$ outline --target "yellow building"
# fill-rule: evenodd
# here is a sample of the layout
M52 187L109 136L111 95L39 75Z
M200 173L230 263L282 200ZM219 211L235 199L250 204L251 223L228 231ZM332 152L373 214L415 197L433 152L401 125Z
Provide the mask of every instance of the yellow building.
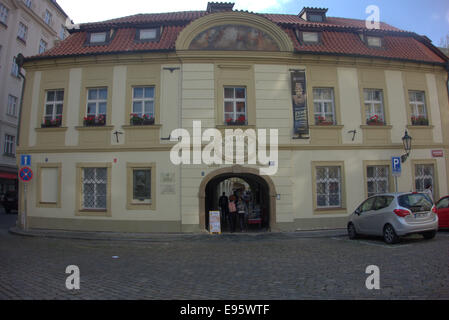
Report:
M421 190L428 181L433 183L436 198L448 193L448 171L449 113L447 83L447 58L424 37L381 23L379 29L366 29L365 21L328 17L325 9L304 8L299 15L256 14L232 10L233 4L209 3L206 11L138 15L96 23L83 24L58 46L43 54L26 59L27 81L21 125L19 154L32 156L31 166L36 176L27 186L26 219L29 228L138 232L195 232L207 229L208 211L217 208L218 186L229 178L241 178L250 186L262 213L262 227L272 231L345 227L348 216L363 199L372 194L394 191L395 185L391 173L391 157L404 155L402 136L406 130L413 139L411 154L402 167L402 175L398 180L398 191ZM259 164L173 164L169 155L174 145L172 130L183 128L193 134L193 121L201 121L202 129L215 128L223 132L230 128L278 130L278 159L268 165L277 167L275 175L259 175ZM21 182L21 218L25 209L24 186Z

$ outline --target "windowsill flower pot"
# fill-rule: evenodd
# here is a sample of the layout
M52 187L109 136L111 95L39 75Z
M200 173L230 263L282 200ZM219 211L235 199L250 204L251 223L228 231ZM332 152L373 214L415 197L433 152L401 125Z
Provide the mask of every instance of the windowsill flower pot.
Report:
M131 114L130 123L130 124L134 126L145 125L154 125L155 123L155 118L151 116L146 115L140 116L136 114Z
M426 118L422 116L418 116L418 117L413 116L411 119L411 121L412 125L417 126L428 126L429 124L429 120Z
M240 126L247 125L246 119L245 116L241 116L235 120L231 118L226 119L225 123L229 126Z
M61 127L62 121L63 120L59 117L55 118L57 119L44 119L44 121L41 125L41 128L50 128Z
M376 126L381 126L385 125L385 122L376 115L367 120L367 125Z
M323 126L330 126L334 125L333 121L329 121L325 119L326 118L320 116L320 118L319 116L316 122L316 125Z
M104 115L100 115L96 116L90 116L84 117L84 126L88 127L99 126L105 126L106 122L106 116Z

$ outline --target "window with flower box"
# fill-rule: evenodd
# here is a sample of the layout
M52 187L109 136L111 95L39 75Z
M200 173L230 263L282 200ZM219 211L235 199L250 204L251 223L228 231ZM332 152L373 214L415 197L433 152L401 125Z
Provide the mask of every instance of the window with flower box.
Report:
M336 123L335 117L334 94L333 88L313 88L314 106L314 113L315 125L335 125Z
M364 89L365 112L366 120L367 125L385 125L385 121L383 99L383 91L376 89Z
M62 123L62 118L64 98L64 90L46 90L45 112L43 122L41 127L45 128L48 127L60 127Z
M411 124L418 126L425 126L429 125L429 119L427 113L425 98L425 91L409 91L409 100L411 111Z
M86 116L84 119L84 126L105 126L106 122L107 100L108 92L107 88L88 88L87 105L87 109Z
M142 87L133 87L133 101L132 110L130 122L131 125L152 125L155 123L154 104L154 100L155 90L154 86L146 86Z
M247 111L246 104L247 106L246 93L246 87L224 87L224 117L226 125L247 125Z

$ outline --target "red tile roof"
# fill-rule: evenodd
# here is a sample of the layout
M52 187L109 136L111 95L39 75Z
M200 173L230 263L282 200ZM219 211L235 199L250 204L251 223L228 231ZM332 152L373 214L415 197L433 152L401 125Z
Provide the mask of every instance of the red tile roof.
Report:
M444 63L448 59L433 46L427 38L408 32L400 30L385 23L381 23L380 30L374 31L384 38L383 48L370 48L363 43L359 36L360 32L367 31L364 20L328 17L325 22L308 22L296 15L278 14L256 14L266 18L280 26L291 37L296 52L305 53L346 55L408 60L430 63ZM183 28L191 22L209 13L205 11L187 11L185 12L178 12L154 14L140 14L94 23L81 24L79 30L71 30L72 34L66 39L53 48L40 55L28 58L28 60L85 55L98 55L112 53L143 52L148 51L174 51L176 39ZM102 30L107 30L112 28L116 29L116 33L108 45L88 46L84 45L89 31ZM163 26L159 41L149 42L139 42L135 41L136 26ZM320 44L312 45L305 45L299 42L295 34L295 29L316 29L322 33Z

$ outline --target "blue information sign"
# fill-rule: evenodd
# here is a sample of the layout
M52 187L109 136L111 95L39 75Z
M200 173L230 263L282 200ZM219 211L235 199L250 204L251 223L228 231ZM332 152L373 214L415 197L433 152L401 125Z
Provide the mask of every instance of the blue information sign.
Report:
M400 176L401 174L402 169L401 166L401 157L392 157L392 175L395 176Z
M21 166L31 166L31 155L21 155Z

